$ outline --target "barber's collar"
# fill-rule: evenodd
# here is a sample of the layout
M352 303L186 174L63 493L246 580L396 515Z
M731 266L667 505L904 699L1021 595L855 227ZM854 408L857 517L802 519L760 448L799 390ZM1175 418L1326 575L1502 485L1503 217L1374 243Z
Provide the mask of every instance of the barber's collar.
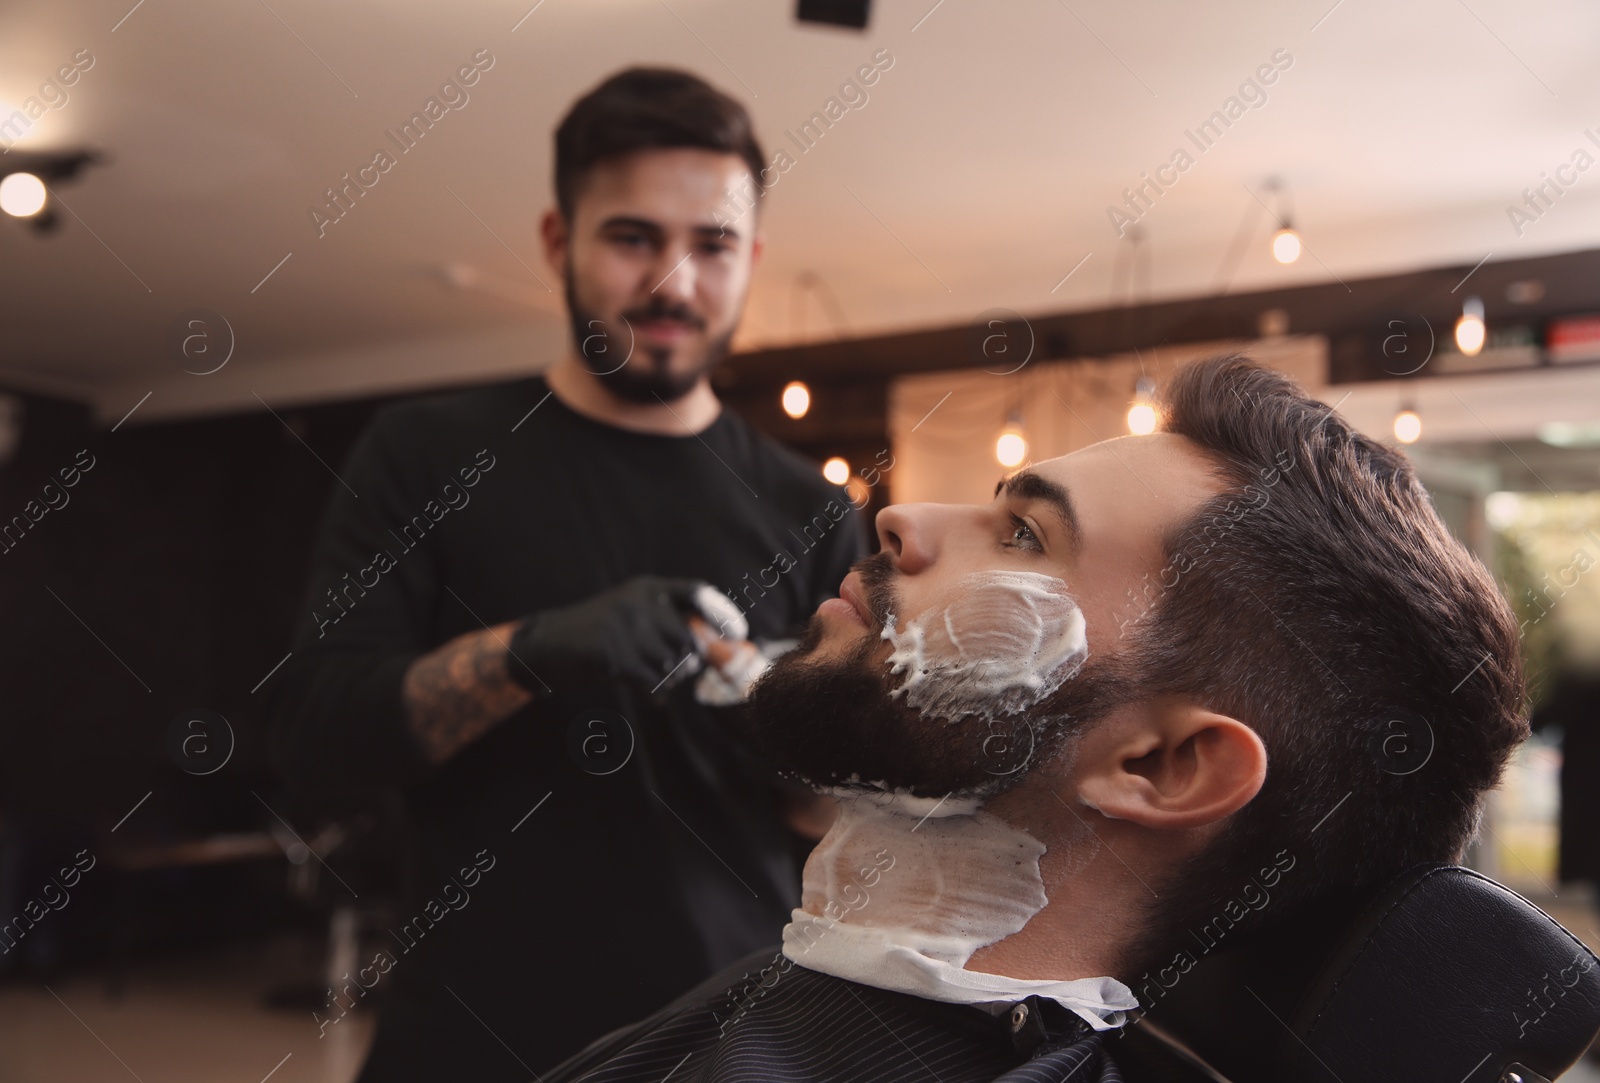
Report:
M877 988L910 994L924 999L982 1007L996 1015L1011 1013L1012 1033L1035 1033L1044 1020L1037 1005L1046 1001L1071 1012L1095 1031L1120 1028L1139 1004L1129 987L1109 976L1060 981L1015 978L969 970L935 959L896 942L894 930L839 922L796 909L783 935L783 953L796 963L816 971Z

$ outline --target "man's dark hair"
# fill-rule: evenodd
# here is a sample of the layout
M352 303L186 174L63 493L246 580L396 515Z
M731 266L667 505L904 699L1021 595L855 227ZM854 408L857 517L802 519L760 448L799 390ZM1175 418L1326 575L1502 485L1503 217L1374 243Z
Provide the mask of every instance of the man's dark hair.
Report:
M1446 529L1406 457L1357 431L1287 377L1237 355L1196 362L1177 371L1164 392L1163 429L1192 440L1212 461L1226 489L1163 540L1168 563L1127 648L1143 695L1181 695L1252 726L1269 752L1265 785L1207 850L1169 878L1150 908L1147 947L1166 956L1212 942L1244 909L1272 921L1315 897L1369 887L1415 862L1457 862L1476 831L1485 795L1528 730L1517 623L1490 574ZM1267 876L1276 856L1293 870Z
M765 161L750 118L742 105L692 74L675 69L635 67L615 73L575 102L556 131L554 176L557 202L561 214L570 223L584 179L594 166L606 160L647 149L696 148L740 155L751 170L755 190L748 195L758 203Z

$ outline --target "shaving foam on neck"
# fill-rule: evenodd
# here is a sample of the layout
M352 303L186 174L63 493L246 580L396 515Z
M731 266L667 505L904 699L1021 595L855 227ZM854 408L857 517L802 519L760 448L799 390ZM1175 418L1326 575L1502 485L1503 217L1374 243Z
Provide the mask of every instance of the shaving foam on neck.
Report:
M888 661L892 674L905 676L895 692L926 717L956 721L968 715L992 716L1024 710L1051 694L1080 669L1088 654L1085 619L1061 579L1039 573L988 569L965 576L954 586L949 600L925 610L899 631L892 613L881 636L895 647Z
M815 915L893 931L895 942L958 967L979 948L1020 930L1047 902L1038 862L1046 848L1029 834L978 808L973 800L940 804L897 795L882 798L856 797L842 801L837 822L807 860L800 909Z
M864 984L946 1002L995 1006L1038 995L1055 999L1100 1030L1122 1024L1124 1012L1138 1004L1126 986L1110 976L1067 980L1017 979L963 968L975 951L1020 931L1048 902L1038 863L1047 849L1025 831L979 809L977 799L934 801L899 795L853 795L842 800L837 820L805 864L801 905L782 934L784 955L807 968Z

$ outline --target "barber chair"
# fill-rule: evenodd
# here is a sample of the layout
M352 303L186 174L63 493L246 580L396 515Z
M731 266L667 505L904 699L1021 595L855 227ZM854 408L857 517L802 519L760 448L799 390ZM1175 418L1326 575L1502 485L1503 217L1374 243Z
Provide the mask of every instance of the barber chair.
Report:
M1281 928L1270 928L1233 946L1221 941L1185 974L1165 973L1173 982L1144 1016L1107 1045L1129 1083L1190 1083L1201 1080L1256 1083L1538 1083L1555 1079L1574 1064L1600 1032L1600 960L1556 921L1517 893L1476 872L1456 866L1421 865L1404 872L1373 895L1328 900Z

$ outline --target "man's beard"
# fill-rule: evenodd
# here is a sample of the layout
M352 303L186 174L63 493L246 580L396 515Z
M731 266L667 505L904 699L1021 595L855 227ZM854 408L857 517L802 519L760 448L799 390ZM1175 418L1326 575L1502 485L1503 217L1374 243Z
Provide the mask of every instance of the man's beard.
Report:
M567 309L575 348L582 363L618 398L635 403L674 402L688 394L706 374L715 369L729 354L734 328L708 342L698 364L685 371L674 371L671 366L673 351L669 348L637 348L632 325L654 319L675 319L698 331L705 330L705 320L684 305L654 296L650 303L620 312L619 326L612 326L580 302L570 260L564 280Z
M779 766L816 785L859 785L939 798L954 794L989 797L1009 789L1040 765L1052 761L1091 724L1132 697L1132 684L1118 659L1090 660L1052 695L1024 711L988 718L973 716L954 722L927 718L891 693L900 680L880 657L881 632L890 614L899 612L893 592L892 558L882 552L855 565L873 618L871 633L840 659L811 658L824 630L814 616L797 648L775 660L751 691L744 721L755 747Z

